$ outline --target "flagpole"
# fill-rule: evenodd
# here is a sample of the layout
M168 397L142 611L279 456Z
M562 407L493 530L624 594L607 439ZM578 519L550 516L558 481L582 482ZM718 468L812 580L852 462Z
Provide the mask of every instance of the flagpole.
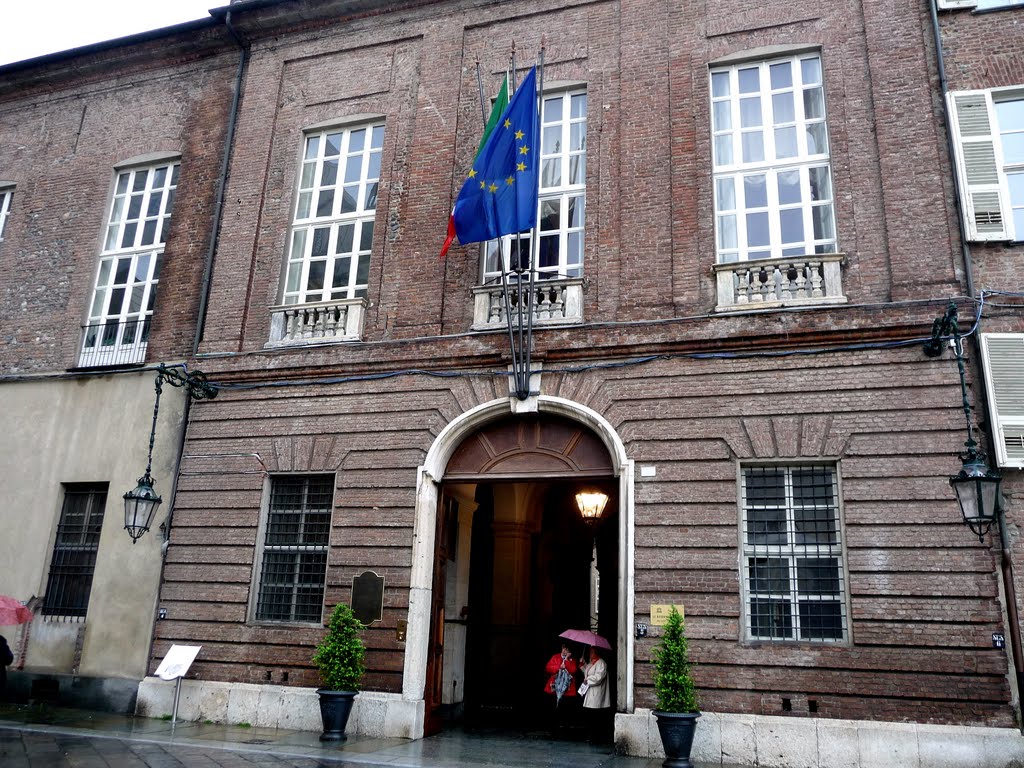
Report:
M477 59L475 63L476 67L476 74L482 117L485 128L486 127L488 120L486 105L485 93L482 79L479 59Z
M524 374L523 366L525 353L524 349L523 280L523 272L521 242L521 232L516 232L515 240L516 264L515 262L517 296L516 307L516 333L519 343L517 348L513 341L513 365L517 397L521 400L525 400L529 396L528 375ZM517 89L516 78L516 48L514 39L512 43L511 60L512 81L513 89ZM517 178L513 192L514 200L514 215L517 222L519 218L518 184ZM511 316L508 321L511 325Z
M512 310L509 289L508 271L505 264L500 235L498 241L498 257L502 282L502 291L505 309L505 318L510 344L510 349L512 357L513 379L517 397L520 391L519 378L520 357L517 353L515 335L512 325ZM510 103L516 89L515 82L514 52L515 44L513 40L512 47L512 72L511 79L506 81L511 85L509 97ZM515 216L518 220L518 212Z
M526 388L528 393L531 370L532 339L533 323L533 304L535 300L535 283L536 271L534 267L534 258L539 252L539 238L540 214L538 210L534 226L531 233L531 246L529 250L529 287L527 313L527 339L525 349ZM542 151L543 141L541 120L542 116L545 48L546 44L544 35L542 35L537 76L537 92L536 117L538 129L537 133L539 145L535 148L537 153L537 171L534 182L534 204L540 207L539 196L540 179L543 167L542 158Z

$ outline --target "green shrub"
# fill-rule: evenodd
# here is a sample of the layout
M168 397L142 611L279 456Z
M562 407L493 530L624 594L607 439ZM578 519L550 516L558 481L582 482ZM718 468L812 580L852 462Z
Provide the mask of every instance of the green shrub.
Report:
M657 709L664 712L679 713L697 712L699 708L695 686L691 671L688 655L688 644L684 631L683 618L673 605L669 615L662 638L654 651L654 678L657 700Z
M339 603L334 610L328 625L328 632L316 649L312 662L318 667L324 688L333 691L358 691L364 670L364 659L365 649L359 634L364 628L361 622L354 616L350 607Z

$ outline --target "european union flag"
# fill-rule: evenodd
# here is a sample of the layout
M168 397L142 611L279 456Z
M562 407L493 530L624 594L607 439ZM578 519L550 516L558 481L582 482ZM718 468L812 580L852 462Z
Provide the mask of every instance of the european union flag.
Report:
M536 222L539 139L539 118L537 106L536 68L532 68L515 92L499 122L480 151L456 200L452 217L460 244L479 242L532 229Z

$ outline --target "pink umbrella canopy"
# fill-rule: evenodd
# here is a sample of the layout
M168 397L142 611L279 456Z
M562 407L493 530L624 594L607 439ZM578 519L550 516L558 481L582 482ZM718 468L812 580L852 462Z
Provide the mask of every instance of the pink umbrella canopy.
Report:
M7 596L0 596L0 626L10 626L27 622L33 618L33 613L19 601L14 598Z
M605 638L589 630L568 629L558 636L563 638L583 644L611 650L611 645Z

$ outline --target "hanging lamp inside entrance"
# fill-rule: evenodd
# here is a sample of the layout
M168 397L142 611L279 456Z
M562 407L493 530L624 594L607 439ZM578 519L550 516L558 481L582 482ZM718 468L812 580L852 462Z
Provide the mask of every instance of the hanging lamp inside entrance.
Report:
M588 523L596 523L601 517L609 498L607 494L599 491L583 491L576 494L576 501L583 520Z

